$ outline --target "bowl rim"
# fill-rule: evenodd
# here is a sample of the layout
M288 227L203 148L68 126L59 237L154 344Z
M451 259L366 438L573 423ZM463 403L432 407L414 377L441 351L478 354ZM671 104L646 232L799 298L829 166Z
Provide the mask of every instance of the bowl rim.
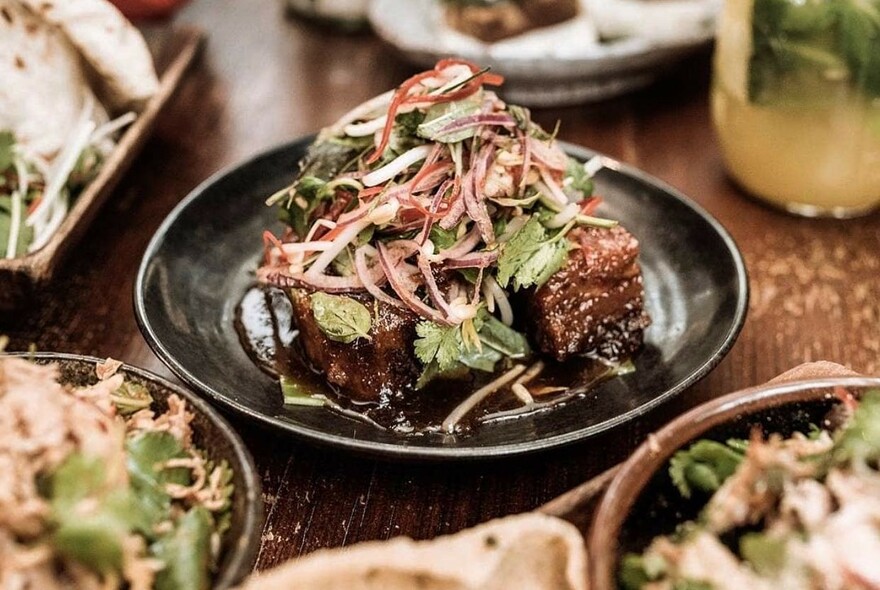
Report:
M264 509L261 501L262 485L253 458L240 436L225 418L209 404L191 391L156 374L141 368L125 363L119 368L124 372L153 383L158 386L184 398L188 405L204 415L230 443L235 457L239 464L242 479L245 483L245 512L242 519L242 528L239 538L228 540L231 553L224 569L219 572L211 587L215 590L223 590L232 587L243 580L253 570L259 550ZM53 362L55 361L74 362L94 365L105 360L94 356L68 353L50 352L8 352L2 356Z
M618 535L635 502L648 483L676 451L698 438L709 430L736 417L800 402L830 399L832 394L820 390L836 386L854 388L880 387L880 377L854 376L841 376L772 383L746 388L711 400L692 408L649 436L623 464L609 485L594 513L586 538L589 564L590 587L594 590L616 590L616 559Z

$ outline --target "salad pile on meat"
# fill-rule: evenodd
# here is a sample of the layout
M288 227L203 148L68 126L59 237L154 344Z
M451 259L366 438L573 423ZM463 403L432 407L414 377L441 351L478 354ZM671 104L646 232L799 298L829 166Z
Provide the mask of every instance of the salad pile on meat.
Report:
M796 434L788 439L775 434L766 439L756 431L749 441L717 442L705 439L676 454L670 464L670 475L682 494L688 497L698 494L709 496L698 520L682 525L674 535L656 538L643 554L625 557L621 573L622 586L635 590L777 590L781 589L866 590L880 587L880 397L880 392L869 392L858 405L846 392L840 392L850 413L846 424L835 432L817 429L808 435Z
M581 354L611 362L625 359L639 348L649 319L644 309L642 279L637 262L638 241L617 223L594 215L601 199L593 194L592 174L601 166L599 158L584 163L566 155L553 135L532 122L527 109L506 104L489 88L501 84L501 77L463 61L445 60L393 90L361 104L319 135L302 163L298 180L268 199L279 206L288 228L280 237L267 232L265 262L257 274L261 282L288 290L300 343L309 362L346 395L359 401L378 401L420 389L432 380L468 377L475 373L496 376L477 397L508 387L526 404L534 397L527 385L546 365L533 360L534 350L558 362Z
M76 390L59 383L59 371L55 365L38 365L22 359L0 357L0 498L0 588L67 589L208 590L213 564L219 553L221 536L229 525L232 473L226 464L213 464L193 443L190 413L182 399L171 394L164 413L151 410L152 400L147 389L115 372L121 364L110 360L98 365L96 384Z

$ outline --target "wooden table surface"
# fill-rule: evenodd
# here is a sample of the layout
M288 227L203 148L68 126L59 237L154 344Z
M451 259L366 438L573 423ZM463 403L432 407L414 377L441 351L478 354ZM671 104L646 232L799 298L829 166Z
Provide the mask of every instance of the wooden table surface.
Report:
M795 219L746 199L725 177L710 122L708 105L709 59L707 52L687 61L658 84L630 96L591 106L537 111L534 118L548 127L562 120L561 138L599 150L643 169L681 189L714 214L730 231L743 251L749 269L752 294L749 319L734 349L705 380L654 413L583 444L533 457L467 465L426 465L385 463L314 448L233 419L256 458L263 480L267 519L257 567L265 568L312 550L405 534L422 539L455 531L498 516L530 510L623 459L653 429L702 400L763 381L805 360L830 359L871 374L880 370L880 215L845 222ZM13 351L35 345L38 349L109 356L170 376L142 339L132 312L132 290L135 273L148 240L172 207L208 175L262 149L325 126L357 103L393 86L414 71L371 36L344 37L285 19L279 1L196 0L179 15L178 22L195 24L209 31L206 49L159 123L158 129L65 268L29 312L1 321L0 332L9 334Z

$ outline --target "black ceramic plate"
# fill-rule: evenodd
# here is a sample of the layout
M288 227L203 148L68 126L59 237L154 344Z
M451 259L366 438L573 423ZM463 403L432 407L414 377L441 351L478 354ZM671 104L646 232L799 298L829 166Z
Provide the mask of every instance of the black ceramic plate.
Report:
M428 458L472 458L519 454L553 447L580 440L632 419L674 396L708 373L725 355L737 337L746 314L748 296L747 277L741 256L727 232L708 214L672 188L632 168L610 159L596 177L597 192L607 199L601 214L621 221L641 242L641 259L648 309L654 321L646 334L645 346L634 359L637 372L605 382L564 407L520 419L478 427L471 435L459 437L429 436L403 437L325 408L284 407L278 385L249 360L234 328L235 308L251 283L262 252L261 234L267 228L280 230L275 210L264 206L265 197L292 182L310 138L306 138L265 153L207 180L179 205L163 223L147 249L135 286L135 311L142 330L153 350L180 378L226 408L311 441L374 454ZM587 150L565 146L573 156L584 159L595 155Z
M167 409L167 398L174 393L186 401L188 408L194 415L192 425L195 446L205 450L210 460L226 461L232 469L234 490L230 526L212 584L213 590L227 590L242 581L252 570L260 544L260 532L263 524L260 480L251 456L244 444L228 423L209 405L192 393L153 374L124 364L120 371L126 379L144 385L153 397L155 410L163 411ZM62 382L75 386L84 386L95 382L95 366L101 359L79 355L45 352L36 354L18 353L13 355L31 359L40 364L54 363L59 366Z

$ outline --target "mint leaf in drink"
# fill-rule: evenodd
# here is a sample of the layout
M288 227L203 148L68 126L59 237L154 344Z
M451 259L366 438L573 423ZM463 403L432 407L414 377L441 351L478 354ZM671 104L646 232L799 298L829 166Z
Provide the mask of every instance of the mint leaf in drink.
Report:
M836 6L839 45L841 53L849 67L852 80L868 97L880 97L880 0L839 0L831 4Z
M850 84L870 98L880 96L880 0L807 0L799 3L789 0L755 0L752 17L752 52L749 64L748 90L749 100L757 104L799 104L835 101L839 84Z

